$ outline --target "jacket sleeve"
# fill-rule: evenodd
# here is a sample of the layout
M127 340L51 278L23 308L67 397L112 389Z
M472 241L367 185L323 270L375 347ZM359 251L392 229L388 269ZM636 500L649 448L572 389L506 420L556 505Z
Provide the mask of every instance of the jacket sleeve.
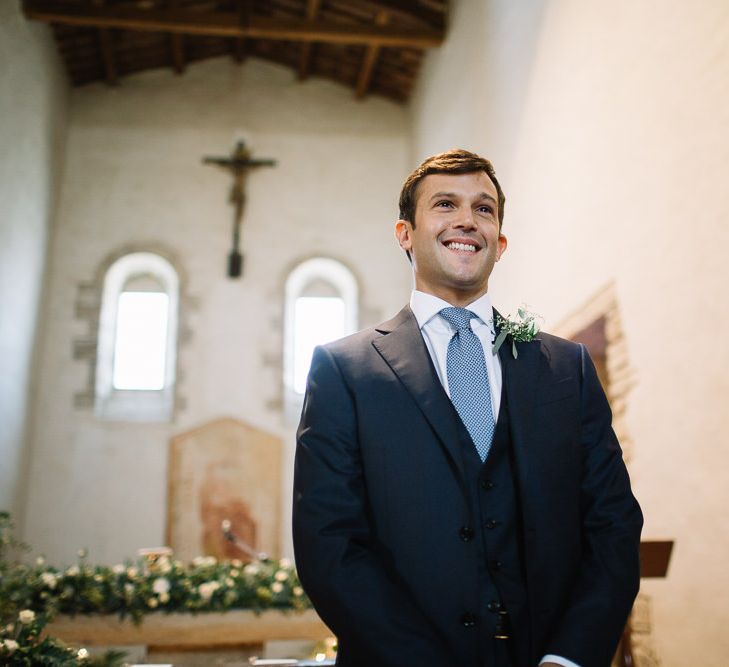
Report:
M313 357L297 440L294 481L293 534L297 568L303 586L321 617L337 636L341 647L359 663L396 667L409 664L425 667L449 667L448 653L437 630L418 609L404 585L387 565L387 557L374 534L367 497L367 480L363 474L355 402L332 353L327 348L317 348Z
M640 570L639 557L640 536L643 520L640 508L631 491L628 474L622 458L622 452L611 425L612 415L592 362L584 347L580 345L582 366L581 409L581 432L582 476L580 494L582 530L582 556L572 591L558 627L548 643L547 653L563 656L584 667L607 667L611 661L639 587Z

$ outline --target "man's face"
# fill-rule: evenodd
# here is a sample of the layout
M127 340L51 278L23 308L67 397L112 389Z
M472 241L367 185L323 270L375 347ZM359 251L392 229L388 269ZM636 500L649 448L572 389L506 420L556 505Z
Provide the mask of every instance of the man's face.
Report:
M484 171L464 174L430 174L420 182L417 192L415 225L403 220L397 221L395 233L402 249L410 252L414 268L416 289L439 297L456 306L465 306L487 292L488 280L495 262L499 260L507 245L506 237L499 233L497 188Z

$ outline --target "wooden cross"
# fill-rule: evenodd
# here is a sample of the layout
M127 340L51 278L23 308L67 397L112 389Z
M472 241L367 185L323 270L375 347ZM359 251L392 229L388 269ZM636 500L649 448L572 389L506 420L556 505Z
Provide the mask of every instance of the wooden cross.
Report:
M232 278L239 277L242 272L243 258L240 252L240 232L245 203L245 182L248 172L258 167L276 165L276 161L271 159L254 159L243 141L239 141L230 157L203 157L204 164L214 164L233 174L234 182L230 192L229 201L234 205L233 236L233 246L228 259L228 276Z

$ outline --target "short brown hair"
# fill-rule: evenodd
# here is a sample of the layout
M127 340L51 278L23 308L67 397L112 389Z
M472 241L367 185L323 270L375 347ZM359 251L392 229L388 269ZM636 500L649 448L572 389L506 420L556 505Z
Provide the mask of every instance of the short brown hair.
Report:
M425 177L432 174L463 174L484 171L494 184L498 195L498 209L499 229L503 224L505 196L497 179L491 162L474 153L461 149L453 149L428 158L410 174L404 183L401 192L399 202L399 213L400 219L409 221L415 227L415 214L418 186Z

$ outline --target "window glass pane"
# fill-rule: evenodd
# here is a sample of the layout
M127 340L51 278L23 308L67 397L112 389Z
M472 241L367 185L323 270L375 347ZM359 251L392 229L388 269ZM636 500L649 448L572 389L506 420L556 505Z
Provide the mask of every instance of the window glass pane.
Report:
M116 327L113 374L113 387L117 389L132 390L162 390L164 386L168 316L168 294L157 292L123 292L119 295Z
M345 333L345 315L344 302L342 298L323 297L298 297L295 302L294 323L294 390L298 393L304 393L312 355L315 346L343 337Z

